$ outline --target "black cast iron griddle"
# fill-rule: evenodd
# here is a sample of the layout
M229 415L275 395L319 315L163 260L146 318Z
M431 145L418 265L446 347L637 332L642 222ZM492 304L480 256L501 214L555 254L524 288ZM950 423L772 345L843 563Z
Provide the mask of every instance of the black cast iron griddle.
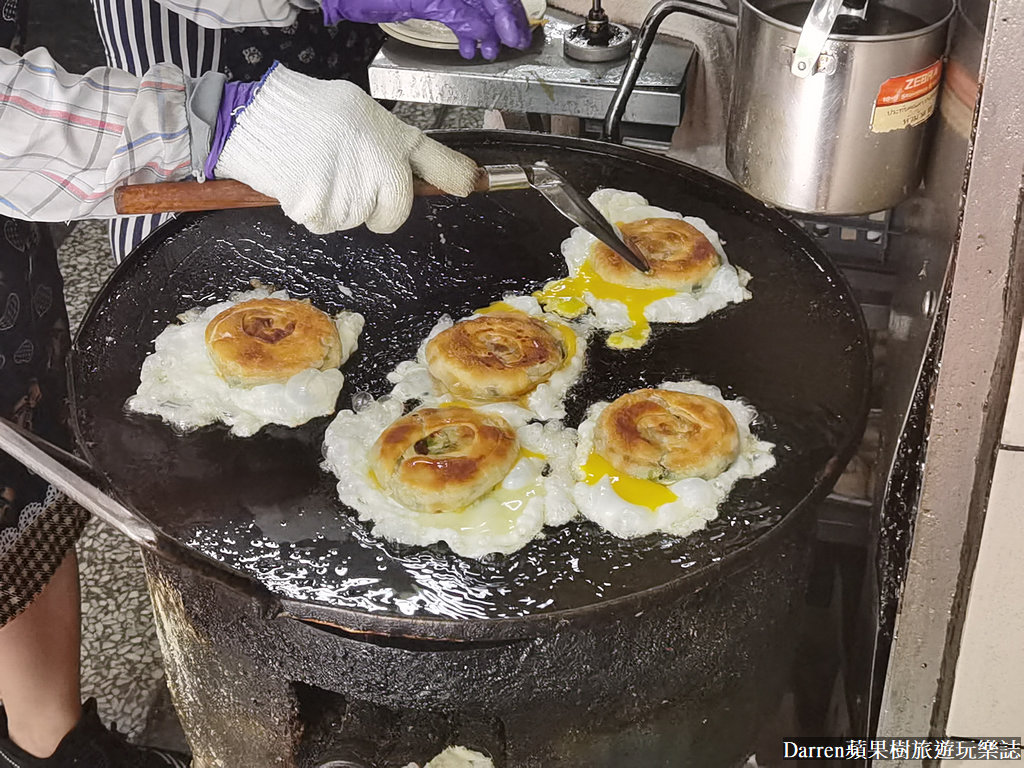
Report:
M760 478L740 482L709 527L684 539L655 535L635 540L618 540L588 521L553 529L517 553L475 561L454 556L445 546L409 547L380 540L335 498L334 478L320 468L322 435L331 417L320 418L296 429L270 426L251 438L235 438L221 425L178 436L157 418L126 413L124 403L137 389L140 367L156 336L183 310L220 301L256 280L285 289L327 311L356 310L367 318L359 350L347 363L339 408L349 407L354 392L387 393L386 372L412 355L441 314L462 317L510 292L529 292L566 273L558 248L571 226L538 195L528 191L476 195L468 199L418 199L408 223L394 236L376 236L364 229L316 237L272 208L182 216L153 235L116 272L93 303L77 336L71 367L76 428L83 451L117 496L175 539L232 569L249 574L283 599L290 613L354 629L437 638L505 639L597 613L606 605L641 611L644 601L684 594L714 576L727 577L831 488L859 438L866 413L870 363L865 325L844 280L798 227L727 183L665 158L612 145L543 135L456 131L439 137L483 164L546 160L584 194L605 186L641 192L655 205L705 218L721 235L731 262L752 272L752 298L691 326L656 325L651 341L639 351L610 351L599 336L591 345L583 378L568 395L568 424L575 426L591 403L666 380L696 378L752 403L761 415L754 432L776 443L777 466Z

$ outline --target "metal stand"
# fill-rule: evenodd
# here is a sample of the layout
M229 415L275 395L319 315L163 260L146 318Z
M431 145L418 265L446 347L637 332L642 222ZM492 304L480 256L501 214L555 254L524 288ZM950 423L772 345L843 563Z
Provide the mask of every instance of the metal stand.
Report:
M455 52L419 48L395 39L386 41L369 68L370 92L375 98L405 102L497 109L507 113L565 116L594 121L603 120L622 75L622 62L583 62L564 57L564 39L581 19L558 9L549 9L545 26L535 32L532 46L524 52L504 50L495 62L477 60L470 64L463 63ZM689 67L695 56L692 42L665 37L652 41L645 70L640 74L621 118L626 123L671 131L679 125L683 114L683 95Z

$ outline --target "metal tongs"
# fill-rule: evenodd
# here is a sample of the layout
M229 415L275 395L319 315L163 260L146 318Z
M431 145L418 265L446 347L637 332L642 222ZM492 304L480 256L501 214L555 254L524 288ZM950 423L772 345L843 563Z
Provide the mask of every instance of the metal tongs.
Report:
M488 176L488 191L510 190L531 188L537 191L565 217L588 232L611 249L635 268L643 272L650 272L650 267L643 254L631 248L621 237L617 230L593 205L561 176L542 161L528 165L502 165L484 166L480 170Z
M547 199L562 215L591 234L640 271L647 272L651 269L644 256L624 242L616 228L606 220L596 208L561 176L543 162L524 165L489 165L480 167L475 192L534 189ZM262 194L237 181L223 180L203 182L176 182L122 186L115 190L115 206L118 214L145 214L173 212L216 210L232 208L276 206L278 201ZM443 195L443 191L417 179L414 184L414 193L418 196Z
M867 0L814 0L800 34L791 67L792 74L804 79L815 73L818 60L838 18L842 15L851 23L836 31L844 33L856 33L865 23Z

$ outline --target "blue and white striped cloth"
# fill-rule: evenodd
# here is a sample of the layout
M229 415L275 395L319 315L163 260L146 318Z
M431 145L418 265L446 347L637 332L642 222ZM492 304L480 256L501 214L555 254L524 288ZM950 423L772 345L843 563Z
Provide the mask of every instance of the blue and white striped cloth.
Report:
M16 218L45 221L114 217L112 192L117 185L179 179L191 176L191 148L186 109L187 90L194 77L218 67L220 37L212 22L226 26L287 26L313 0L172 0L93 0L110 67L95 68L85 75L69 75L46 50L36 49L21 57L6 49L0 49L0 213ZM145 217L141 220L117 222L114 235L115 256L121 257L151 229L157 217Z
M221 28L243 26L287 26L295 20L297 10L319 7L313 0L220 0L216 2L183 2L176 0L93 0L97 23L106 50L108 65L139 75L158 63L170 63L181 69L185 75L193 78L221 68ZM164 214L115 218L110 223L110 241L115 260L119 262L154 229L173 215Z

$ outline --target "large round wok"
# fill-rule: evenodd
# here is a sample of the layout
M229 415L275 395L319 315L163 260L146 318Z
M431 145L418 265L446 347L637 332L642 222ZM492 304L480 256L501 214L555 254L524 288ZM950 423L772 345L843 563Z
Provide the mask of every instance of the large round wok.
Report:
M223 299L257 280L286 289L328 311L355 309L367 318L359 350L348 362L338 408L348 407L356 391L381 396L390 389L385 377L397 362L412 356L426 333L444 312L458 318L510 292L529 292L566 271L558 250L571 225L532 191L418 200L406 226L386 238L363 229L318 237L286 219L278 209L240 210L183 216L151 236L117 270L92 305L77 336L71 363L73 409L80 448L119 499L202 560L250 577L234 583L266 594L287 613L357 631L442 639L507 639L541 633L618 610L636 612L744 568L801 520L835 482L860 435L866 413L870 363L865 325L843 277L797 226L728 183L659 156L598 142L531 134L454 131L438 137L484 164L546 160L586 195L602 185L638 191L654 204L704 218L720 233L731 261L751 272L753 299L690 326L658 325L649 344L637 351L610 351L598 337L589 349L585 374L569 395L568 423L575 426L590 403L665 380L695 378L752 402L761 416L754 431L777 444L778 465L760 478L740 482L709 527L684 539L660 536L620 541L588 522L571 522L513 554L475 561L454 556L445 546L407 547L380 540L335 497L334 478L320 468L322 436L330 416L294 429L270 426L249 439L233 438L222 425L178 435L156 418L127 413L123 405L138 385L140 367L157 334L183 310Z

